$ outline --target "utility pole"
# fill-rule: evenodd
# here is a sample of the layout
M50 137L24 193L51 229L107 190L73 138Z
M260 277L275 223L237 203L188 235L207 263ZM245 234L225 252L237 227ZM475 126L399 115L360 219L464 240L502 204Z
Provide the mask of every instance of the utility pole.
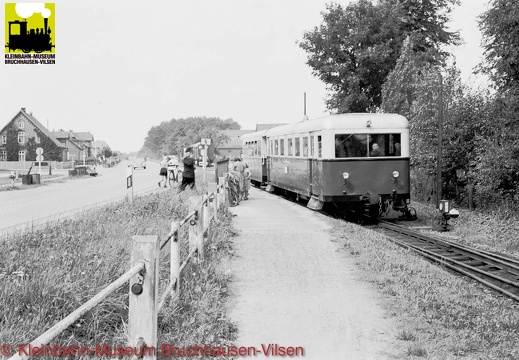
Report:
M303 121L305 121L309 119L306 112L306 92L304 92L304 114Z
M440 80L439 103L438 126L438 145L437 168L437 194L436 205L439 210L440 202L442 195L442 143L443 121L443 78L440 70L438 70L439 80Z

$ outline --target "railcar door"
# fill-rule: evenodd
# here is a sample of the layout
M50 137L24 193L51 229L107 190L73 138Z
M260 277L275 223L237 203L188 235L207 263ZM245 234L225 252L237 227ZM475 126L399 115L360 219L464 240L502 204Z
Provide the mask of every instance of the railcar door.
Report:
M261 155L260 153L261 161L261 178L260 182L265 184L268 180L267 179L267 163L268 147L267 138L266 136L262 136L261 141Z
M310 132L310 149L308 161L309 179L309 193L311 197L312 195L319 196L319 179L318 162L317 158L319 157L319 151L318 146L320 146L320 142L318 145L318 138L315 132Z

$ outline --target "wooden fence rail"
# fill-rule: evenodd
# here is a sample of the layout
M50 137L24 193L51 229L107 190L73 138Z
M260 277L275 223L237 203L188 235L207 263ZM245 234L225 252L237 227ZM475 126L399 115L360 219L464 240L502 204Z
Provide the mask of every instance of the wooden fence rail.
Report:
M190 212L180 221L173 221L167 237L161 241L155 235L139 236L132 236L131 268L120 277L84 304L33 341L30 345L40 347L48 344L58 335L128 281L130 282L129 303L128 346L142 348L147 346L156 349L157 343L157 323L158 313L168 299L176 300L180 294L181 272L192 258L197 263L204 261L204 235L210 226L211 220L215 218L221 205L227 203L226 189L223 184L224 177L220 177L219 186L215 183L209 183L207 195L190 197ZM159 300L158 296L160 251L170 243L170 270L169 283ZM179 238L181 225L189 224L189 252L185 260L181 263ZM156 359L156 351L149 351L144 354L144 359ZM30 357L22 353L18 353L9 359L22 359Z

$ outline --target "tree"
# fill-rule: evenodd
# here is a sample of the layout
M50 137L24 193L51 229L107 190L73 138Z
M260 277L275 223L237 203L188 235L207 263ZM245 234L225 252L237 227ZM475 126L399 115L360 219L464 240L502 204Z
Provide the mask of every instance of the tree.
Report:
M164 122L157 126L152 127L149 131L143 147L140 152L142 155L159 157L165 154L182 154L183 149L188 146L198 142L203 138L209 138L216 147L228 138L220 130L235 129L239 129L240 125L231 119L222 120L218 118L196 117L191 117L184 119L173 119L168 122Z
M110 147L108 145L107 147L103 147L101 151L101 153L105 158L109 158L110 157L114 154L113 153Z
M498 87L504 89L519 89L519 7L516 1L510 0L493 0L488 11L481 15L479 19L479 27L482 32L485 61L481 68L486 73L493 79Z
M303 34L303 41L298 44L308 53L307 63L313 70L313 74L321 79L328 86L329 96L326 102L329 109L336 112L362 112L375 110L381 105L382 99L381 94L383 85L388 75L395 65L400 55L404 39L410 37L413 41L413 52L430 54L429 63L441 63L445 54L439 50L442 45L456 44L459 40L457 33L445 31L445 25L452 5L457 4L459 0L423 0L418 3L416 0L381 0L375 5L369 0L360 0L345 7L337 4L327 5L327 11L323 13L323 22L320 27Z

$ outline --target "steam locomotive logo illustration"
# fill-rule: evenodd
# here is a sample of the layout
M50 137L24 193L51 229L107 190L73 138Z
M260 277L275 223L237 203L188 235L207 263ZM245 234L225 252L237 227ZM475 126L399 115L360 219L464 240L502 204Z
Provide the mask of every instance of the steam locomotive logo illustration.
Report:
M5 34L5 53L15 52L32 53L30 52L40 53L44 52L51 53L55 53L55 46L53 43L55 35L55 3L5 3L5 25L6 29Z

